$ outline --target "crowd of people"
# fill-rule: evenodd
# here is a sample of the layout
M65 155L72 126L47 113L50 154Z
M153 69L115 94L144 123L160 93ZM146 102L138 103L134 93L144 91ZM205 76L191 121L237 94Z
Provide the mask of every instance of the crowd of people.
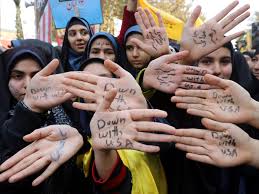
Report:
M0 54L1 93L0 122L0 193L7 194L27 193L32 194L83 194L90 193L101 194L105 193L161 194L254 194L259 192L258 184L259 178L259 153L257 149L259 145L259 47L253 52L241 53L233 48L231 41L245 32L241 31L230 35L225 34L250 16L248 3L237 9L238 1L234 1L200 26L194 25L201 12L201 7L197 6L187 20L179 43L168 39L161 15L156 13L158 24L148 9L137 8L137 0L128 0L124 10L122 26L118 38L107 32L94 33L86 20L79 17L72 17L67 23L63 44L61 49L36 39L22 40L12 40L12 47Z

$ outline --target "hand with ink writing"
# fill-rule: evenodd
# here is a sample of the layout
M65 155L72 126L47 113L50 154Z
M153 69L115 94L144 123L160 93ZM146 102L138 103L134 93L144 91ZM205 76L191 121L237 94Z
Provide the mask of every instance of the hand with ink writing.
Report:
M135 17L138 25L140 26L144 39L143 41L136 39L137 38L132 39L132 41L147 53L153 57L154 58L156 58L165 54L169 54L170 52L169 46L169 42L165 28L163 22L161 15L158 12L157 15L159 26L155 23L155 21L153 17L148 9L146 9L138 8L136 14L135 12Z
M190 17L187 21L183 31L182 38L180 43L181 47L181 50L189 50L189 56L183 60L185 64L191 64L195 61L208 54L216 50L224 44L238 37L244 33L243 31L235 33L231 35L226 36L224 35L237 25L247 18L251 14L247 10L251 7L247 4L230 14L230 13L239 3L238 1L234 1L215 16L198 27L194 26L195 22L199 16L201 11L201 7L199 6L196 7Z
M132 149L147 152L159 152L159 147L151 145L145 145L142 141L149 142L170 142L171 137L170 132L175 129L171 126L161 123L157 123L150 120L155 117L164 118L167 116L166 112L160 110L154 109L137 109L109 112L109 108L114 99L116 95L116 90L112 89L111 91L107 92L102 102L99 106L92 119L90 125L93 143L93 148L99 150L124 149ZM154 133L159 131L161 134Z
M171 99L176 105L179 108L187 109L187 113L198 116L204 117L223 122L237 123L247 123L257 127L259 126L258 118L258 109L259 105L256 101L251 98L249 93L246 90L236 83L230 80L226 80L212 75L205 75L205 82L213 87L219 89L199 90L186 90L180 89L175 92L175 96Z
M174 131L175 138L173 140L176 144L176 148L181 150L187 152L186 157L189 159L221 167L231 167L236 166L242 164L252 164L253 159L254 155L253 151L258 152L254 148L255 141L246 133L236 125L228 123L222 123L208 119L202 119L202 124L209 130L201 129L178 129Z
M183 51L175 54L170 54L162 56L154 60L149 64L144 73L142 87L146 89L154 88L155 89L166 93L173 94L177 88L196 89L208 89L208 85L204 84L204 78L203 78L205 74L210 73L207 69L203 68L182 65L177 63L177 61L182 59L189 54L187 51Z
M59 61L56 59L54 59L44 68L34 76L26 89L26 92L24 100L25 105L29 107L29 109L35 112L43 112L62 103L66 101L72 97L72 95L65 90L65 86L62 82L63 76L63 74L59 74L51 75L56 69L59 65Z
M34 130L33 132L25 136L24 137L24 141L33 142L18 152L13 156L4 162L0 167L0 182L7 180L11 183L16 182L26 177L36 173L43 169L45 169L43 173L34 180L32 184L33 186L37 186L45 180L57 170L61 165L67 161L80 149L83 144L83 138L76 129L68 125L51 125L46 127Z
M107 69L113 73L117 78L109 78L96 76L97 87L92 87L91 83L87 83L89 78L85 78L81 76L73 76L73 79L67 79L65 82L66 84L72 86L66 89L73 94L82 98L85 99L85 103L75 102L73 104L74 107L82 110L95 111L98 105L103 99L104 93L116 87L117 91L117 95L111 105L110 110L114 110L114 111L118 110L139 109L147 108L147 103L145 98L143 95L140 87L132 75L117 64L109 60L105 60L104 65ZM89 91L92 91L94 97L89 98ZM87 91L85 94L84 90Z

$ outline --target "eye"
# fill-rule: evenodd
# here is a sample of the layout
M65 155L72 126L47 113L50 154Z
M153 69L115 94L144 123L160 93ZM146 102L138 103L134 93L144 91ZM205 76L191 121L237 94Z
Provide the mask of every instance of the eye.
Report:
M76 33L75 31L69 31L68 34L68 36L73 37L77 34Z
M220 62L221 64L226 65L230 64L231 63L231 59L229 58L223 58L225 59L221 59Z
M202 59L200 62L201 64L206 65L210 65L212 62L212 60L208 59Z
M83 36L85 36L89 34L87 30L86 29L82 29L81 31L80 29L80 34Z
M23 78L23 74L17 73L12 73L10 77L13 79L17 80L21 80Z
M128 51L132 51L133 50L133 46L129 45L127 46L126 47L127 52Z
M93 54L98 54L99 52L99 50L93 49L93 51L92 49L90 53Z

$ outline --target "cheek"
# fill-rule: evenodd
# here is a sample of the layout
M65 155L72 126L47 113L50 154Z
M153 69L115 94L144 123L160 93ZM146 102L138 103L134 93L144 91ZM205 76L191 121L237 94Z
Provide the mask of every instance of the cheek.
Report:
M16 100L20 100L19 98L21 94L25 93L23 92L24 88L22 86L22 82L20 81L14 81L10 80L8 85L9 89L9 90L12 95Z
M86 35L88 36L84 36L84 38L83 38L86 43L89 41L90 37L90 35Z
M224 66L222 69L222 74L223 74L225 79L230 79L232 72L232 65L226 65L228 66Z

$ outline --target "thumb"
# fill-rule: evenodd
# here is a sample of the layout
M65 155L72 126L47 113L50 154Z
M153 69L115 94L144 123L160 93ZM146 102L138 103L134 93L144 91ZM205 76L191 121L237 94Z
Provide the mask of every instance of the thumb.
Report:
M164 55L160 57L161 61L160 62L161 64L165 63L166 64L174 63L185 58L187 55L188 57L189 52L187 51L180 51L182 52L175 53Z
M97 108L96 112L106 112L110 107L117 93L117 90L115 89L113 89L105 93L105 95L102 101Z
M202 120L202 124L208 129L214 131L216 131L223 132L227 130L227 127L228 123L223 123L216 121L206 118L203 118Z
M132 38L131 40L133 44L135 44L140 48L150 55L152 54L149 52L149 46L148 46L142 41L136 38Z
M52 74L57 68L59 65L59 60L57 59L53 59L50 63L39 72L38 71L37 75L44 76L48 76Z
M114 62L111 62L113 61L107 59L107 60L104 61L104 66L110 71L114 74L117 76L115 77L124 77L128 75L129 73L120 66Z
M47 126L49 127L40 128L35 130L31 133L27 135L26 135L23 137L24 141L28 142L32 142L37 140L42 139L50 135L51 131L51 127L53 126Z

